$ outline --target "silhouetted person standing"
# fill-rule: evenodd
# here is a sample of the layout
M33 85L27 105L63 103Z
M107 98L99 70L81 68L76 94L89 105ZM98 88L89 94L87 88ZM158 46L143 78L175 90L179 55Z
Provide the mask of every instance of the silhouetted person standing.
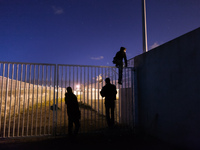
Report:
M67 93L65 93L65 103L67 106L68 122L68 133L71 137L72 133L73 124L74 122L75 126L74 134L77 135L80 127L80 123L79 120L81 116L78 103L76 95L73 94L72 89L71 87L67 87Z
M116 86L110 83L110 79L108 78L105 79L106 84L102 89L100 92L101 96L104 97L105 97L105 101L106 115L107 123L109 127L113 127L114 123L114 111L115 105L116 95L117 93ZM111 118L110 115L110 109L111 111Z
M127 61L126 52L126 48L122 47L121 46L120 51L117 52L114 58L113 63L116 64L116 67L119 68L119 74L118 83L121 84L122 84L122 80L123 68L123 58L125 62L125 67L127 67Z

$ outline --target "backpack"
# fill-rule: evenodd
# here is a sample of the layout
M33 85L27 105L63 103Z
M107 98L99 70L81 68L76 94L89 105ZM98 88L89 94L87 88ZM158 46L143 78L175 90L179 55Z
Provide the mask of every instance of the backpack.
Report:
M114 56L112 63L113 61L113 65L114 63L116 67L119 68L119 65L121 61L115 56L115 58Z
M116 57L114 57L112 62L114 63L112 64L117 64L118 60Z
M115 64L117 67L119 65L121 61L120 62L119 56L121 55L120 51L116 53L115 57L113 57L113 62L112 60L113 64Z

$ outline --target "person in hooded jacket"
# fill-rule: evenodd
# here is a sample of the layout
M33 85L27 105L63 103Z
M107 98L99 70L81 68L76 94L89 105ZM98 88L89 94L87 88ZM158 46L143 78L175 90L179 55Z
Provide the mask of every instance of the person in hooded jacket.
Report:
M124 58L125 66L126 67L127 67L127 63L126 48L125 47L121 47L120 49L121 50L117 52L114 58L113 64L114 63L115 63L117 68L119 68L119 74L118 83L121 84L122 84L122 80L123 70L123 60Z
M67 106L68 122L68 133L71 137L72 134L73 122L75 125L74 135L77 135L80 127L80 123L79 120L81 116L80 109L79 111L79 106L76 95L73 94L72 89L71 87L67 87L67 93L65 93L65 103Z
M116 86L110 83L110 78L106 78L105 80L106 84L102 89L100 92L101 96L104 97L105 97L105 102L106 114L106 118L108 126L109 127L111 127L111 129L114 125L114 111L115 105L116 95L117 93ZM110 113L110 109L111 111L111 116Z

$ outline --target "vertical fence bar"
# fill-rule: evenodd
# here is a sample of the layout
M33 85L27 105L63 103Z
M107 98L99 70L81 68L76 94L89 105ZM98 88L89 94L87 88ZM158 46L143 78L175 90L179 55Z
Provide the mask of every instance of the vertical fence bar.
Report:
M56 92L58 93L55 93L56 95L54 107L54 111L56 114L56 121L55 119L56 124L55 127L56 131L59 131L57 130L58 126L58 110L57 112L58 106L58 95L59 87L59 83L58 79L60 74L59 71L59 66L57 66L57 74L56 78L57 76L56 80L57 80L55 84L56 88ZM57 133L57 132L55 132L55 136Z
M46 134L46 111L47 97L47 89L48 75L47 77L48 71L48 66L46 66L46 71L45 84L45 104L44 108L45 106L44 119L44 134ZM49 120L50 120L50 119L49 118Z
M11 82L10 95L10 101L9 110L9 114L8 127L8 137L10 137L10 130L11 118L11 114L12 100L12 91L13 87L12 89L13 82L14 70L14 64L12 64L12 69L11 78Z
M4 90L3 92L4 87L3 89L4 85L4 81L5 71L5 63L3 63L3 70L1 71L3 71L2 75L3 73L2 78L2 83L1 88L2 86L1 91L1 99L0 112L0 130L1 128L1 117L2 119L1 114L2 109L1 111L3 99L3 94Z
M96 95L97 97L96 93L97 95L96 91L97 93L96 86L96 80L97 82L96 76L97 78L96 73L96 67L94 67L95 72L94 73L94 77L95 75L94 80L95 78L94 87L94 95L95 93L94 98L94 103L95 115L95 119L94 117L95 123L95 129L96 127L96 120L97 122L96 117L96 111L97 113L96 108L96 99L97 99Z
M85 106L86 92L85 83L85 79L86 75L85 77L86 70L85 72L85 67L83 67L84 71L84 76L83 74L84 80L84 102L83 102ZM85 107L84 108L84 113L83 117L84 123L83 121L84 127L83 128L83 132L85 132Z
M90 114L90 125L92 125L92 95L93 97L92 91L93 87L92 84L93 86L92 78L93 74L92 73L92 67L89 68L91 69L90 72L91 70L90 74L91 76L89 81L91 82L90 85L89 89L90 87L90 99L91 97L90 104L91 108L90 111L91 109Z
M126 126L129 125L130 120L129 119L130 106L129 103L129 91L128 93L129 89L129 83L128 85L129 79L129 68L125 68L126 72L126 76L125 81L126 79L125 83L126 83L125 87L126 91L126 104L127 102L126 109Z
M41 85L41 95L40 108L40 128L39 135L41 135L42 121L42 106L43 100L42 102L43 94L43 83L44 69L44 65L42 65L42 77L40 83L41 83L40 87Z
M40 65L38 65L37 79L37 93L36 106L36 121L35 125L36 131L35 129L35 134L37 137L37 132L38 126L37 128L38 118L38 106L39 92L39 83L40 69Z
M138 90L137 75L137 69L134 69L134 73L133 71L134 77L134 128L135 130L134 131L136 132L136 127L137 129L139 123L138 119L139 121L138 116Z
M134 130L134 121L135 123L134 118L134 109L135 111L134 104L134 68L131 68L131 90L132 94L130 95L132 96L131 99L132 104L131 102L132 110L131 114L132 112L132 127Z
M117 100L116 98L115 108L116 112L115 115L116 113L115 117L117 122L118 122L118 118L119 110L118 106L119 96L118 99L116 95ZM114 84L116 85L116 89L118 89L117 85L116 84L117 79L116 75L117 73L116 72L116 68L113 69L115 73L114 74ZM117 91L117 94L119 94L119 91Z
M34 69L33 78L33 88L32 101L32 107L31 120L31 137L33 134L33 123L34 123L33 119L34 105L34 98L35 92L34 94L35 90L35 77L36 71L35 73L36 67L36 65L34 65Z
M121 87L123 86L118 84L119 92L119 103L118 101L119 109L119 123L121 123L121 97L122 93L121 95L122 88ZM119 75L119 69L118 71L118 77Z
M18 127L17 136L19 136L20 124L20 106L21 102L20 104L21 98L21 89L22 79L23 75L22 77L23 73L23 65L21 65L21 71L20 69L21 73L20 83L19 96L18 109Z
M15 112L16 104L17 94L18 80L18 74L19 64L17 64L16 77L15 90L15 95L14 108L13 121L13 138L15 135Z
M66 104L64 107L64 134L66 134L66 118L67 120L66 116L66 112L67 114L66 109ZM65 94L67 91L66 92L67 85L67 66L65 66Z
M71 67L69 65L69 86L71 86Z
M26 96L25 91L26 93L26 81L27 77L26 79L27 69L27 65L25 65L25 76L24 74L25 78L24 83L24 89L23 87L24 91L24 95L23 99L24 97L23 106L23 111L22 124L22 136L24 136L24 124L25 110Z
M129 83L130 79L129 78L129 69L130 68L126 69L128 73L127 74L128 78L127 81L129 82L126 83L127 85L126 84L127 88L127 99L128 107L128 111L127 115L128 123L126 124L130 125L130 109L131 111L130 107L131 109L130 102L130 95L129 90L130 92Z
M125 103L128 103L128 99L126 98L128 98L127 93L127 70L128 69L124 68L124 84L125 82L124 87L124 91L123 95L124 97ZM128 116L127 118L128 112L128 106L126 105L124 106L125 108L123 111L125 114L124 113L125 117L124 123L127 124L128 122Z
M61 110L60 117L60 129L61 131L62 119L62 108L63 94L63 66L59 66L61 67L61 92L60 90L61 96L61 103L60 101L61 105L61 109L60 107Z
M89 67L87 67L87 106L89 103ZM89 125L89 113L87 113L87 124L86 122L87 128L87 133L89 129L89 127L88 129ZM88 112L88 111L87 110L87 112Z
M7 74L6 87L5 101L4 117L4 126L3 137L5 137L6 121L7 107L8 96L8 92L9 80L9 76L10 64L8 64L7 70Z
M133 93L131 85L132 81L131 80L131 71L132 71L130 67L129 70L129 75L128 73L129 79L129 83L128 81L129 85L128 88L129 86L129 107L130 107L129 111L130 109L129 114L129 118L130 122L129 120L129 125L131 128L132 120L131 118L132 114L132 95Z
M27 128L26 132L27 132L26 136L28 136L28 133L29 129L28 131L29 127L29 109L30 105L29 107L30 103L30 98L31 86L31 66L30 64L29 71L29 82L28 95L28 101L27 114L27 125L26 123ZM33 86L35 85L32 85L32 87ZM34 88L35 87L33 87L33 88Z
M82 91L83 93L82 88L82 67L78 67L80 68L80 104L82 104ZM80 128L80 132L82 132L82 128ZM81 110L80 109L80 111L81 111Z
M99 66L97 72L98 76L98 107L97 105L98 108L97 109L99 115L100 111L100 107L99 106L100 102L99 104L100 95L99 97L100 93L99 95L100 92L100 88L99 90L100 86L99 87L100 82L101 78L100 80L101 75L100 77L100 73L99 69L100 71ZM100 128L100 124L99 121L100 123L100 118L98 114L98 128L99 126Z
M101 122L101 126L103 126L103 117L104 113L103 108L103 96L101 99L101 108L102 112L100 113L102 113ZM101 68L102 76L101 88L102 86L103 88L103 81L104 83L103 76L103 68Z
M48 115L49 120L48 120L48 134L50 134L50 107L51 107L51 93L52 93L52 66L50 66L50 76L49 79L50 79L50 83L49 83L50 85L49 85L49 115ZM53 124L52 124L52 128L53 128ZM52 119L53 120L53 119ZM53 122L52 122L53 123ZM52 132L53 133L53 132Z
M58 119L57 114L58 116L57 112L58 102L58 98L59 84L59 80L58 82L59 76L59 67L57 64L57 79L55 75L55 81L54 86L55 86L57 90L56 89L57 94L56 92L56 97L54 101L54 103L53 107L54 105L53 109L53 113L55 113L55 118L56 116L55 121L55 136L57 132L56 133L57 129L57 125ZM56 72L55 73L56 75ZM54 90L55 92L55 89Z
M74 66L71 68L73 69L72 72L72 82L73 80L72 86L73 91L74 89L74 73L75 75L74 70Z

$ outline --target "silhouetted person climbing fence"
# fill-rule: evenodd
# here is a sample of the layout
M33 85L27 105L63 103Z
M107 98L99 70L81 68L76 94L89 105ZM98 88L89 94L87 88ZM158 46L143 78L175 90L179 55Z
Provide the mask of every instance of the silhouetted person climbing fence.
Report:
M116 95L117 93L116 86L110 83L110 79L108 78L105 79L106 84L102 89L100 92L101 96L104 97L105 97L105 101L106 115L107 123L109 127L113 127L114 125L114 111L115 105ZM110 109L111 111L111 118L110 115Z
M118 83L121 84L122 84L122 80L123 68L123 58L125 62L125 67L127 67L127 61L126 52L126 48L122 47L121 46L120 51L118 51L113 59L113 63L116 64L116 67L119 68L119 74Z
M77 135L80 127L80 124L79 119L81 118L81 114L80 112L78 103L76 95L73 94L72 89L71 87L67 87L67 93L65 93L65 103L67 106L68 122L68 133L71 137L72 134L73 122L75 125L74 135Z

